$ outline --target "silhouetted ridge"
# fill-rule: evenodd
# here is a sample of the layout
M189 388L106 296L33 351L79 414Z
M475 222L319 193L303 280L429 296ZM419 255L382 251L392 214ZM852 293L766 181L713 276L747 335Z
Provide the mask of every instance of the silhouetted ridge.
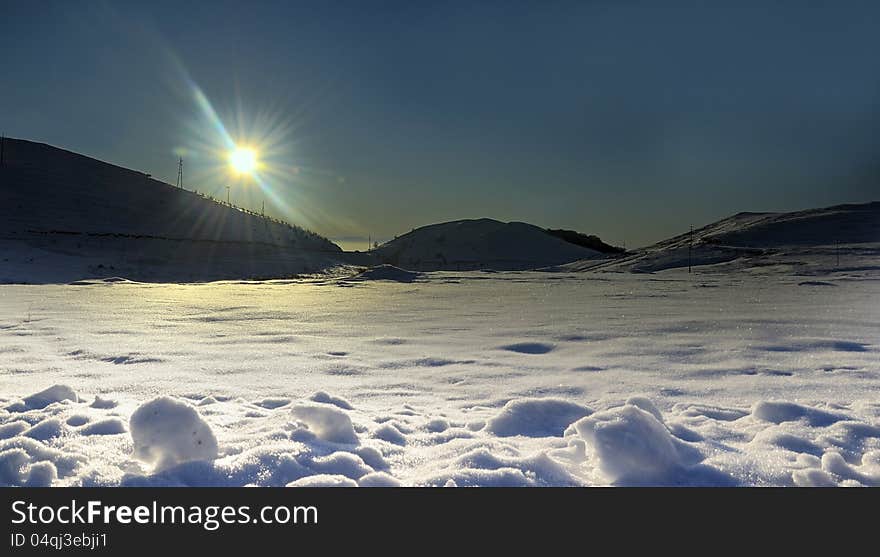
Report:
M0 231L8 233L64 231L68 233L117 235L178 240L257 243L315 251L340 252L340 248L325 238L294 225L153 179L149 174L128 169L48 145L24 140L5 138L3 142L3 166L0 170L0 202L4 207Z

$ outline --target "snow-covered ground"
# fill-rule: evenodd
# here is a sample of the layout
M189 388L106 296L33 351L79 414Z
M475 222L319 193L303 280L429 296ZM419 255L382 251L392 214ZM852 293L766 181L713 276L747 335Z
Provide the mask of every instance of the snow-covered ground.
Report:
M605 273L425 273L401 275L392 269L353 280L335 280L146 284L121 281L87 281L72 285L0 285L0 485L322 485L541 486L662 484L667 485L880 485L880 276L863 260L857 266L802 275L796 267L700 267L692 276L680 269L653 274Z

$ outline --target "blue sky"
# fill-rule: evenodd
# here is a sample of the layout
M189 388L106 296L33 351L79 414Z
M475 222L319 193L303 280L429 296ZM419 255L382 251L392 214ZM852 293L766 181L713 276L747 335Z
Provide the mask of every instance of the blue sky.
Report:
M227 182L237 203L267 210L334 238L368 236L387 238L425 224L461 218L489 217L594 233L615 244L642 245L740 211L789 210L879 198L880 167L880 5L875 2L324 2L66 2L8 3L0 23L0 133L46 142L175 181L178 154L184 154L188 187L224 195ZM228 177L222 158L223 134L195 98L201 91L230 139L263 146L262 186Z

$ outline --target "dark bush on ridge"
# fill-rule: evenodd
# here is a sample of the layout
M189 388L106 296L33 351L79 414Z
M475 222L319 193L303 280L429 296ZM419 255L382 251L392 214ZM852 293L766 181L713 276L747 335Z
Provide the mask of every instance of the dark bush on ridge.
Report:
M546 229L546 232L551 235L573 244L603 253L620 254L625 253L626 249L619 247L610 245L602 241L598 236L583 234L572 230L556 229Z

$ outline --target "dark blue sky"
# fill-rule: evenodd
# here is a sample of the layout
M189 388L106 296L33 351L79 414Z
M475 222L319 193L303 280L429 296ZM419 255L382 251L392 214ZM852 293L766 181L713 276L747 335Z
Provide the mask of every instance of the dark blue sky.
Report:
M234 139L266 145L264 181L278 196L268 196L267 209L331 237L361 236L388 237L431 222L483 216L595 233L616 244L641 245L739 211L789 210L880 198L880 5L876 2L607 2L587 2L221 2L6 2L0 20L0 133L43 141L175 181L177 152L185 153L188 187L222 194L227 180L220 155L207 150L221 139L193 95L200 89ZM238 203L257 207L265 196L256 185L234 184L233 196Z

